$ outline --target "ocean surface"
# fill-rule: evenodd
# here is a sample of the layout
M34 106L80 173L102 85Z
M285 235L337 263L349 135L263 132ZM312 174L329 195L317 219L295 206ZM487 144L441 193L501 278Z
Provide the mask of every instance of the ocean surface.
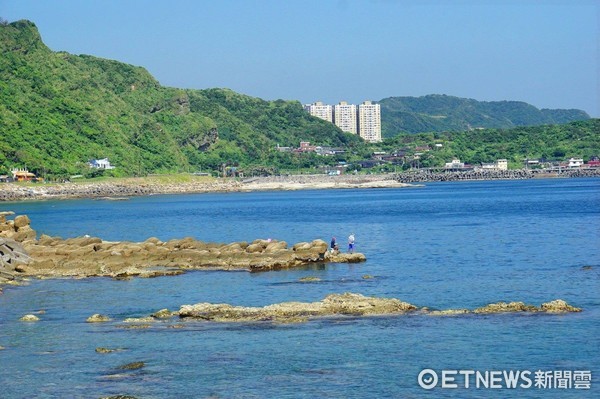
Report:
M75 200L0 204L0 209L29 215L37 232L65 238L87 234L109 240L140 241L152 236L165 240L190 236L206 241L229 242L271 237L292 243L336 237L344 250L348 234L355 233L357 250L369 259L363 264L331 264L265 273L194 271L178 276L120 281L104 278L73 280L33 280L25 287L5 287L0 299L0 362L0 398L95 398L123 393L141 398L416 398L420 397L497 398L600 398L600 179L550 179L546 180L433 183L420 188L307 191L148 196L123 201ZM498 301L522 301L536 305L559 298L584 309L581 313L559 315L535 314L473 315L446 317L414 315L361 318L339 317L298 324L183 322L174 320L143 329L124 329L123 318L144 316L163 308L177 310L181 305L205 302L260 306L285 301L317 301L332 293L345 292L395 298L432 309L474 308ZM458 388L442 388L442 370L503 371L530 371L531 388L475 388L474 378L468 387L457 377ZM558 381L557 371L586 371L591 377L589 389L535 387L535 371L549 372ZM418 374L432 368L440 382L430 391L419 386ZM84 320L95 312L111 316L112 322L91 325ZM18 322L22 315L42 311L39 323ZM146 365L139 370L121 370L118 366L141 360ZM95 347L123 349L109 354L96 354ZM302 284L299 278L317 276L321 281Z

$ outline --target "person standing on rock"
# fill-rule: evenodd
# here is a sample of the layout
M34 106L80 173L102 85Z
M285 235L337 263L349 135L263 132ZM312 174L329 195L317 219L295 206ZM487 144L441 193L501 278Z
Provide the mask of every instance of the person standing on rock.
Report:
M355 238L354 233L350 233L352 234L348 237L348 251L349 253L353 253L354 251L355 242Z
M332 253L337 249L336 237L332 237L330 244L330 249Z

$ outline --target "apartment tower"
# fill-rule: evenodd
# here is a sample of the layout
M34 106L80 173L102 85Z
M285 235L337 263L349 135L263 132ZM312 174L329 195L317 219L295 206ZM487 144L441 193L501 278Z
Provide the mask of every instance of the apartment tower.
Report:
M358 106L358 131L360 136L365 140L369 142L381 142L381 121L380 104L374 104L370 101L365 101Z
M334 121L335 125L339 127L342 131L357 134L357 114L356 105L341 101L340 103L334 106Z
M324 104L321 102L316 102L312 104L305 104L304 109L311 115L327 121L333 123L333 117L332 106Z

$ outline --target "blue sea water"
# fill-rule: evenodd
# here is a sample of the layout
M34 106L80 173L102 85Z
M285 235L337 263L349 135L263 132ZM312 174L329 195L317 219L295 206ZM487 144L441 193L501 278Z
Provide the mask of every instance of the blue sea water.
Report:
M121 281L102 278L75 280L34 280L24 287L5 287L0 299L0 368L0 398L94 398L125 393L140 398L405 398L428 397L492 398L585 398L600 397L600 179L552 179L548 180L434 183L421 188L238 193L139 197L124 201L75 200L0 204L1 209L29 215L37 232L65 238L87 234L109 240L140 241L154 235L162 240L191 236L201 240L223 242L275 238L291 243L336 237L342 245L350 233L355 233L357 250L366 254L368 261L361 264L330 264L266 273L195 271L179 276ZM520 314L438 317L419 315L362 318L342 317L298 324L182 322L157 323L148 329L124 329L122 319L147 315L162 308L177 310L180 305L207 302L259 306L285 301L317 301L332 293L347 292L394 298L435 309L474 308L497 301L521 301L537 305L560 297L585 311L562 315ZM420 370L446 370L527 370L534 371L577 370L592 371L591 389L476 389L472 387L422 389L416 380ZM98 325L84 322L93 313L109 314L114 321ZM45 311L36 324L17 321L23 314ZM145 361L145 368L129 371L118 370L119 365L136 361ZM123 348L111 354L96 354L95 347ZM300 283L300 277L319 276L320 282Z

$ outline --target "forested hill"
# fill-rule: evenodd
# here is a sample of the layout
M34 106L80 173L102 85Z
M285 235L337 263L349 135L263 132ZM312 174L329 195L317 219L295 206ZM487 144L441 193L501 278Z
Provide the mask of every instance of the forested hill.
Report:
M267 101L239 94L227 89L189 90L163 87L143 68L96 57L51 51L42 41L34 23L24 20L0 25L0 173L5 173L12 167L27 167L31 171L54 177L83 173L87 170L85 163L90 159L108 157L120 173L128 175L164 171L178 171L215 169L224 162L243 165L272 165L293 162L292 156L275 151L276 145L297 147L300 140L308 140L316 144L338 146L355 144L361 141L358 137L343 132L333 125L308 115L297 101Z
M511 101L498 101L488 102L443 95L429 95L420 97L390 97L381 100L382 137L391 137L403 133L412 133L454 131L463 131L480 128L506 128L552 124L561 124L591 118L585 111L574 109L539 109L525 102Z

